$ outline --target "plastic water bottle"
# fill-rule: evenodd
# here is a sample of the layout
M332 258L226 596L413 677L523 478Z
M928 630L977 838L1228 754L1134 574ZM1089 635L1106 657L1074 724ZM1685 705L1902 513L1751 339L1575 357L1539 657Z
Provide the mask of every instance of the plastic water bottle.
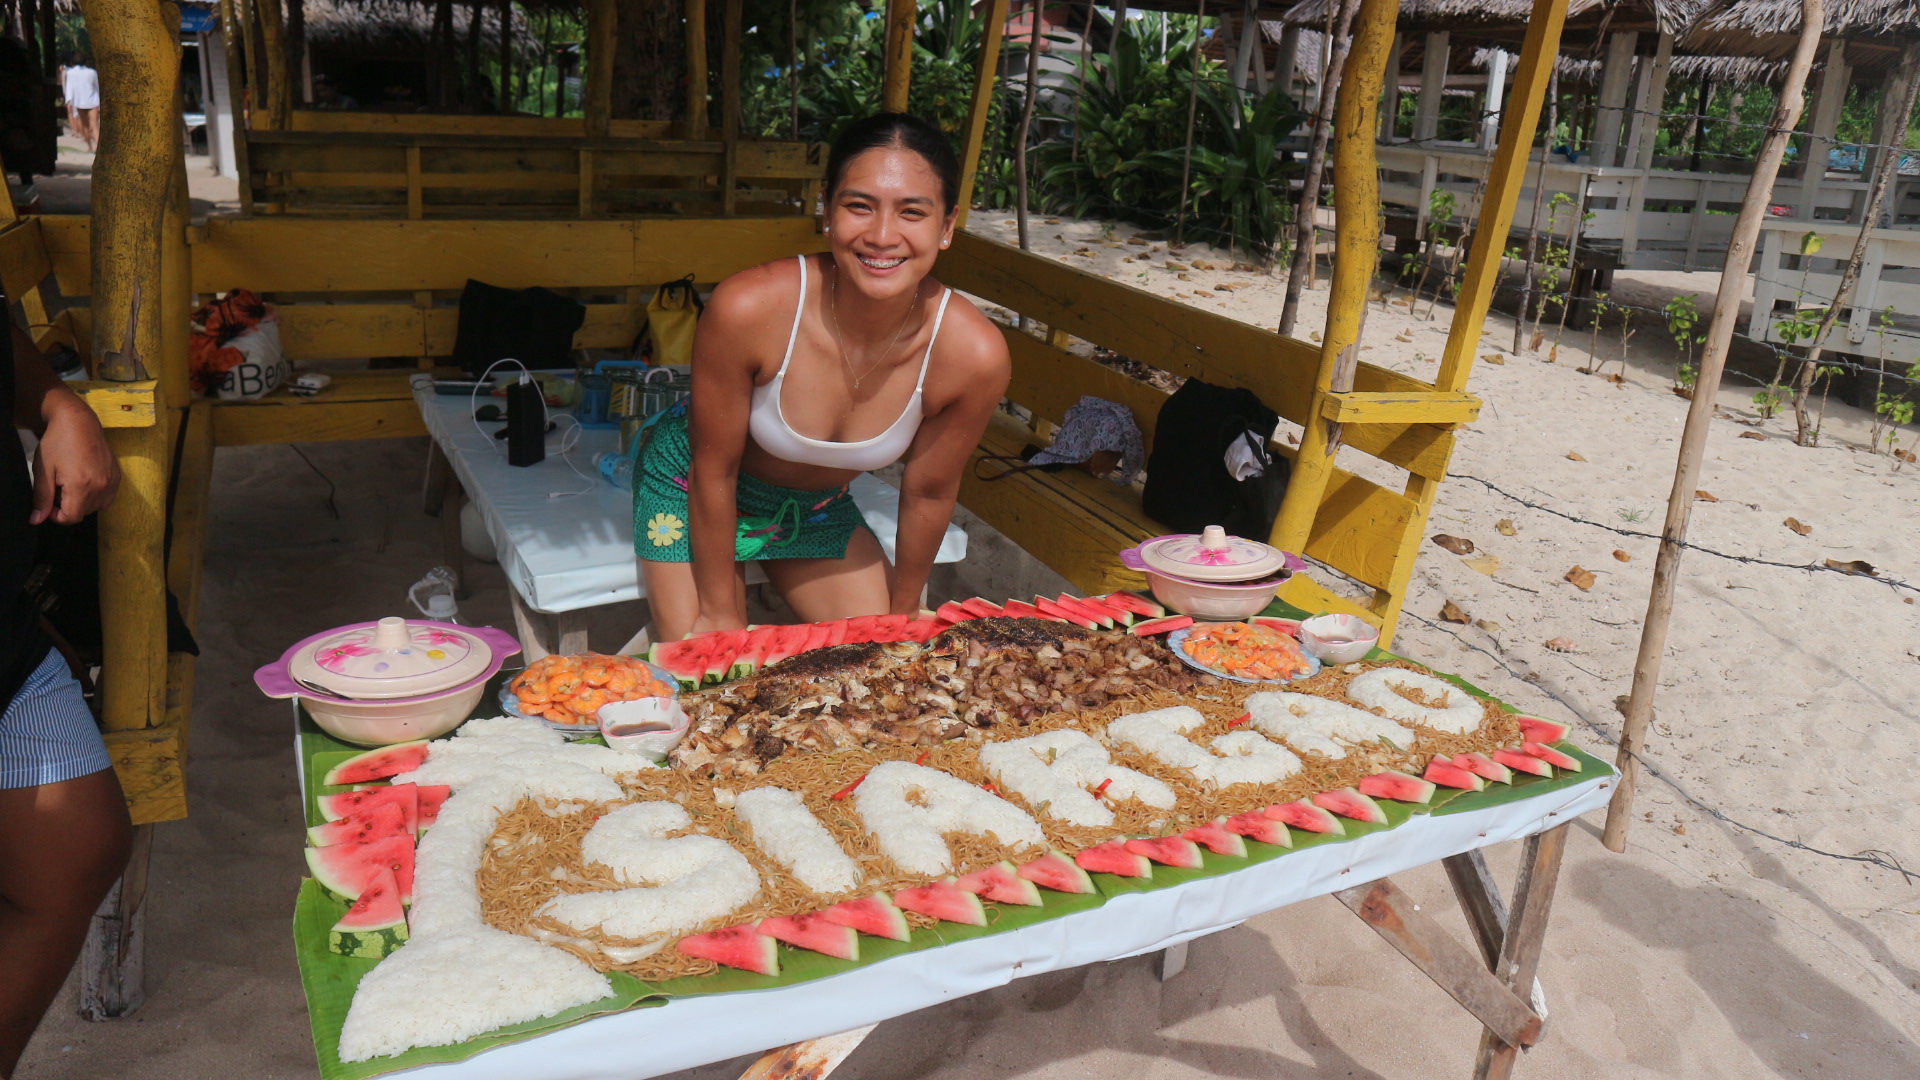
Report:
M615 451L607 451L596 455L595 462L600 475L609 483L621 489L631 488L634 466L634 459L632 455Z
M409 599L418 610L429 619L442 622L459 623L456 593L457 576L452 568L442 565L432 568L408 590Z

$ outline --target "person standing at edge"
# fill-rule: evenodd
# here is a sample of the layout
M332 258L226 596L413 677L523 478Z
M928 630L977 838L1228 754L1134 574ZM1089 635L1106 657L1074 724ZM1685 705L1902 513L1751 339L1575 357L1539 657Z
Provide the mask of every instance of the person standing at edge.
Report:
M72 134L84 141L90 153L97 152L100 131L99 114L101 104L100 85L97 71L78 53L71 53L61 75L63 94L68 109Z
M635 472L635 543L652 609L655 641L746 625L744 558L756 559L800 620L815 621L866 614L915 612L956 500L963 470L1010 381L1011 360L1000 330L970 303L930 277L936 259L953 237L960 165L944 132L913 115L883 113L854 122L836 140L828 157L823 207L829 251L764 264L731 276L715 288L695 335L691 398L655 424ZM895 565L891 567L848 492L850 480L904 459Z
M0 714L0 1079L11 1075L31 1036L79 954L92 915L126 865L132 835L123 793L80 687L38 624L38 613L23 591L34 554L34 527L44 521L72 524L111 502L119 482L119 468L92 409L58 379L25 333L15 325L0 348L0 413L38 437L31 474L20 445L0 446L0 700L6 703Z

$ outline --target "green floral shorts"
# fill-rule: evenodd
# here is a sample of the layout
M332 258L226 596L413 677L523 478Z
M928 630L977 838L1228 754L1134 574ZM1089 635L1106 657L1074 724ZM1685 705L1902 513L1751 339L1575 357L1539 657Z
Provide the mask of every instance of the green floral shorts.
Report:
M736 509L743 524L753 518L754 528L740 530L735 551L758 547L757 558L842 558L855 530L867 525L846 486L812 492L772 485L741 472L737 480ZM658 562L690 562L688 481L692 453L684 401L652 426L634 472L635 550L640 559Z

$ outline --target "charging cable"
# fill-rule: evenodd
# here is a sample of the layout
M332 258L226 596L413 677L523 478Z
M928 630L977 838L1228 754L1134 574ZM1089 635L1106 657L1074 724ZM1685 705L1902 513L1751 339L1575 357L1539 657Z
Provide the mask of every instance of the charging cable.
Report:
M574 473L587 482L587 486L577 491L551 491L547 493L547 499L568 499L591 493L600 483L598 476L590 476L581 470L571 457L571 451L577 446L584 428L573 416L563 413L555 416L554 420L564 420L573 425L563 436L556 452ZM489 385L488 381L493 372L503 364L509 364L520 369L520 382L525 383L534 381L531 371L518 359L502 358L491 363L476 381L470 395L469 412L474 429L483 437L483 444L498 454L506 454L506 447L493 445L498 441L483 428L476 414L478 406L477 398L481 388Z

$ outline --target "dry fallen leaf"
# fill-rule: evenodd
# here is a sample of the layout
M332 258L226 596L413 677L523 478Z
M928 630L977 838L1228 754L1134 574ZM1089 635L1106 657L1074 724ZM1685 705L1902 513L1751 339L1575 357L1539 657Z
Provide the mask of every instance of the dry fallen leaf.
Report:
M1698 489L1694 492L1696 500L1707 502L1716 502L1721 501L1720 499L1704 489Z
M1075 255L1088 258L1094 257L1094 253L1090 249L1082 248L1074 252Z
M1396 336L1394 340L1401 342L1412 342L1414 339L1410 331L1402 331L1402 333Z
M1623 375L1618 373L1614 373L1606 376L1608 381L1618 386L1624 386L1626 381Z
M1552 651L1570 653L1576 651L1576 645L1572 640L1563 637L1550 639L1545 643L1545 647Z
M1492 620L1486 619L1480 619L1473 622L1476 627L1486 632L1491 633L1497 632L1502 629L1501 625Z
M1133 236L1126 239L1128 244L1139 246L1147 246L1149 241L1139 236Z
M1191 280L1191 274L1184 272L1177 273L1177 279L1185 281Z
M1631 561L1632 556L1623 550L1615 549L1612 554L1616 560L1624 563Z
M1506 360L1504 355L1500 353L1491 353L1482 355L1481 360L1494 365L1504 366Z
M1756 431L1747 431L1740 433L1739 438L1763 441L1768 441L1768 436Z
M1449 600L1444 603L1439 616L1445 622L1460 624L1464 624L1470 621L1470 616L1454 602Z
M1841 561L1829 558L1822 561L1827 568L1845 572L1870 576L1877 576L1877 572L1871 564L1862 560Z
M1431 538L1433 543L1457 555L1469 555L1475 552L1475 546L1471 540L1452 536L1447 534L1437 534Z
M1489 576L1495 575L1500 566L1500 560L1495 556L1488 553L1481 553L1471 558L1463 559L1462 565Z
M1783 521L1783 525L1800 535L1805 536L1810 534L1812 530L1812 526L1801 522L1793 517L1789 516Z
M1595 574L1576 565L1565 574L1565 579L1583 591L1587 591L1591 589L1596 580Z
M1229 269L1234 272L1267 273L1261 267L1256 264L1243 262L1235 262Z
M1322 333L1316 330L1317 331L1309 331L1309 337L1311 341L1318 342L1322 341Z
M1677 824L1672 827L1673 833L1680 835L1687 835L1686 827L1682 824Z
M1553 363L1557 361L1558 343L1549 351L1546 362Z
M1537 351L1541 345L1545 340L1546 335L1542 332L1536 332L1530 340L1529 345L1529 351Z
M1173 294L1176 298L1185 299L1190 298L1188 294L1183 292L1176 292Z
M1914 463L1920 460L1913 451L1902 448L1895 448L1893 455L1896 459L1908 463Z
M1052 217L1045 219L1044 224L1062 224L1061 219L1057 217Z
M1565 457L1569 460L1579 462L1587 462L1586 458L1577 452L1569 452Z
M1206 260L1198 259L1191 260L1192 265L1195 269L1208 270L1215 269L1215 266Z
M1167 260L1164 264L1165 268L1171 270L1184 270L1189 269L1184 264L1171 260Z
M1496 524L1496 531L1502 535L1510 537L1516 535L1517 531L1516 527L1511 519L1501 519Z
M1225 282L1217 283L1212 287L1216 290L1220 290L1231 291L1241 286L1235 283Z

